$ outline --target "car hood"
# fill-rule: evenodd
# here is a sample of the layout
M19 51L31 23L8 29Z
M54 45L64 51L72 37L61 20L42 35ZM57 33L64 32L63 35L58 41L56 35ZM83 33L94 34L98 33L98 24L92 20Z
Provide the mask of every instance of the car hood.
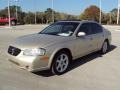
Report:
M71 37L57 36L52 35L38 34L31 34L33 35L28 35L17 38L11 45L22 49L31 48L42 48L55 44L62 42L68 41L70 38Z

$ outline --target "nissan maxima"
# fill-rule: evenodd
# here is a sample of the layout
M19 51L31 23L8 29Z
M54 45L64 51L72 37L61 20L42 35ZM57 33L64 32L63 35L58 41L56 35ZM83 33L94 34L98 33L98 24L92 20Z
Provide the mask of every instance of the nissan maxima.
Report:
M38 33L24 36L18 38L10 44L8 50L9 60L20 67L28 71L34 72L42 70L50 70L53 74L60 75L66 72L68 69L72 61L89 54L94 52L99 51L103 54L105 54L109 49L111 42L111 35L110 31L109 31L103 27L99 23L92 21L59 21L50 25Z

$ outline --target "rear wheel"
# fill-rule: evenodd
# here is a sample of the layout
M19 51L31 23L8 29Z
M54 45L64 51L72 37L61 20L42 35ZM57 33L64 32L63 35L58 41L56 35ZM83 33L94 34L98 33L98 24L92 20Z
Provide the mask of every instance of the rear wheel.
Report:
M105 41L102 46L101 51L102 55L103 54L107 53L109 46L108 42L106 41Z
M66 51L62 51L60 52L55 55L51 69L52 73L58 75L60 75L66 72L68 69L70 62L70 58L69 53L65 52Z
M11 20L11 25L15 26L16 25L16 21L14 19L12 22Z

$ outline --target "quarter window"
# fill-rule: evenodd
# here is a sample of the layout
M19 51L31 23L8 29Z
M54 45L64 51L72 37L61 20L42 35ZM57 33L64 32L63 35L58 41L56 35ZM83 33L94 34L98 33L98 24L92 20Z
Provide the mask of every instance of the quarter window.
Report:
M95 34L100 33L102 32L102 28L99 24L95 23L91 23L91 34Z

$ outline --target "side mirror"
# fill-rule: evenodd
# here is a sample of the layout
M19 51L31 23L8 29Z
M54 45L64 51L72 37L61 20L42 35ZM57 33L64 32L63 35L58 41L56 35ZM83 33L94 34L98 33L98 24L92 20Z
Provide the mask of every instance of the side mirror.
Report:
M86 35L86 33L84 32L79 32L77 36L80 37L82 37Z

